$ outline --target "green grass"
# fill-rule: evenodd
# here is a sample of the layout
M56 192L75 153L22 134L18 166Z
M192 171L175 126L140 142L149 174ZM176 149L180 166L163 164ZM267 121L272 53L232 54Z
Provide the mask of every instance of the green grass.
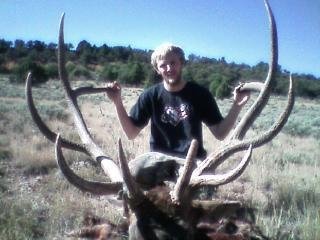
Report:
M320 139L320 100L311 100L300 98L296 98L294 107L288 121L281 132L294 136L302 137L311 136L317 139ZM283 110L284 110L286 102L284 101L286 97L271 96L268 104L259 117L258 117L253 126L256 129L262 129L266 130L272 125ZM226 105L226 100L222 101L218 101L218 105L222 107L221 108L223 115L226 115L229 109L231 103L228 101ZM253 95L249 103L252 103L256 96L257 95ZM250 107L250 104L245 105Z
M44 223L40 221L40 212L36 211L32 205L32 201L31 203L27 198L26 200L22 199L15 200L7 198L1 197L0 200L0 209L3 209L0 213L0 239L5 240L14 240L39 239L44 237L43 226Z

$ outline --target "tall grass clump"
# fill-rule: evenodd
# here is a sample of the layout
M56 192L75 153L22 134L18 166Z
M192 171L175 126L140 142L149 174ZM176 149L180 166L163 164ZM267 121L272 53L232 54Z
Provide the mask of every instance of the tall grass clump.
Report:
M268 234L276 239L290 239L294 240L307 239L319 239L320 235L320 214L319 209L320 194L319 187L315 186L315 182L307 182L302 179L292 179L292 178L279 181L269 202L268 206L265 210L265 215L261 217L260 222Z
M1 208L0 217L0 240L16 240L37 239L41 239L44 237L43 226L40 217L33 207L31 202L27 200L21 199L16 200L4 198L3 195L0 199L0 210Z
M2 162L4 160L0 158L0 197L4 191L5 192L8 189L6 177L6 168Z
M258 209L258 225L263 227L265 233L273 239L278 240L285 240L289 239L294 240L308 239L309 240L318 239L320 229L317 224L319 221L320 197L319 172L319 144L312 138L303 138L280 134L277 138L261 149L257 149L252 164L247 171L248 176L254 187L251 195L247 197L253 202L253 206ZM309 217L313 214L314 217Z
M2 78L0 81L0 97L4 97L19 98L24 98L24 86L19 84L13 84L9 82L8 78Z

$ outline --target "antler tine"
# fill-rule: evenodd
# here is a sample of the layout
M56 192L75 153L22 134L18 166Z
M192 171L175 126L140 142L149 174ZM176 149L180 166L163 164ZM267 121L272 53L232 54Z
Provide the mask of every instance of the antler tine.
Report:
M113 160L109 157L104 154L100 147L96 145L91 136L86 125L78 106L75 92L71 88L68 78L67 72L65 66L65 61L64 30L63 32L64 24L64 13L61 18L59 31L58 54L58 63L59 75L63 85L68 103L69 107L73 115L75 124L82 142L85 144L91 156L98 161L100 161L103 169L112 181L118 182L122 181L121 173L119 168Z
M196 162L196 155L198 148L198 141L194 139L193 139L191 143L187 154L186 161L181 174L179 176L173 190L171 194L171 197L173 201L179 203L186 189L189 184L192 174L193 171L196 165L195 160Z
M107 89L108 88L104 88L84 87L80 87L77 89L72 89L68 80L68 75L65 67L65 63L64 36L64 20L65 14L63 13L61 18L60 25L59 34L58 55L58 59L59 71L60 79L62 80L63 86L67 89L67 93L72 100L75 101L78 96L85 94L105 93Z
M69 82L67 72L65 66L65 61L64 30L63 32L64 24L64 18L65 14L63 14L61 18L59 33L58 52L58 63L59 75L64 88L69 107L74 117L74 120L79 133L81 139L84 144L90 144L95 145L93 142L89 132L84 121L81 113L78 106L76 97L75 96Z
M58 134L56 139L55 146L55 151L57 163L60 169L63 174L71 184L83 191L88 192L99 195L114 194L118 193L122 188L122 182L112 182L107 183L91 181L88 181L80 177L73 172L70 168L66 162L64 157L63 156L61 148L61 139L59 134Z
M251 157L252 151L252 145L250 145L243 158L239 164L233 169L224 174L208 175L210 174L206 175L193 176L190 182L190 186L193 187L204 185L208 185L217 186L229 183L233 181L240 176L244 171L248 165Z
M144 198L142 191L138 185L134 180L130 172L127 160L124 153L121 141L119 137L118 144L119 160L120 166L123 176L123 180L128 191L129 197L129 199L133 207L139 204Z
M260 135L256 137L249 139L245 141L245 145L251 144L255 147L259 147L273 139L276 135L280 132L287 121L290 115L294 105L295 99L293 84L293 80L291 75L290 73L289 82L289 86L287 102L286 106L284 110L281 114L278 119L267 131Z
M269 65L269 70L264 85L261 90L259 95L254 103L244 116L233 132L230 139L239 139L239 140L243 139L248 130L255 120L259 115L269 100L271 89L274 84L276 71L277 71L278 59L278 47L277 30L276 25L272 11L267 0L265 0L265 6L268 13L270 29L271 37L271 53ZM245 90L245 87L239 89L241 90Z
M109 89L101 87L97 88L88 86L89 87L80 87L76 89L73 90L73 93L76 98L81 95L88 94L104 93Z
M49 140L53 142L55 142L57 135L55 132L51 131L47 125L43 122L35 106L32 95L32 87L31 89L32 81L32 75L33 74L29 73L26 80L26 88L25 88L28 107L30 111L32 119L36 124L39 129L45 137ZM85 153L85 154L89 155L89 154L85 146L77 143L72 142L66 139L60 137L62 146L69 149Z
M294 97L293 80L291 74L290 77L287 103L285 108L279 117L271 127L266 131L258 136L257 137L242 141L232 142L228 144L222 149L215 153L210 154L203 162L201 162L195 171L194 174L198 176L205 172L209 170L215 169L226 159L233 154L240 151L247 149L251 144L254 149L261 146L273 139L281 130L287 121L290 115L294 105L295 95Z

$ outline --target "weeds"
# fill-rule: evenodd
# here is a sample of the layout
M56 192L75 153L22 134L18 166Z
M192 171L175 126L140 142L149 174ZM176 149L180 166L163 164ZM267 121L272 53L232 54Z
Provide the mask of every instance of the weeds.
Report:
M21 199L13 201L5 198L0 198L0 209L3 209L0 213L0 239L7 240L13 240L38 239L44 236L43 227L43 223L40 221L38 213L33 207L30 201Z

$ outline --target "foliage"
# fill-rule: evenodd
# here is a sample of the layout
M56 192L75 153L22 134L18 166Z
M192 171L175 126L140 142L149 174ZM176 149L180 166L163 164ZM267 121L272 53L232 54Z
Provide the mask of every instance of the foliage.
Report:
M152 51L148 50L134 49L130 46L126 47L122 46L108 46L104 44L101 46L92 45L87 40L81 40L75 48L70 44L65 44L67 64L67 71L75 78L91 78L97 74L99 80L118 80L123 83L144 86L149 86L154 82L158 81L157 75L153 73L150 64L150 58ZM219 59L203 57L190 54L186 65L183 71L183 77L188 81L195 81L209 89L217 98L223 98L230 95L233 87L240 81L263 81L267 75L268 69L268 64L264 62L260 62L253 66L242 63L227 62L223 57ZM12 82L23 83L27 71L33 71L37 78L37 82L44 82L49 78L55 78L58 76L56 68L57 57L56 56L56 50L57 44L53 43L45 43L37 40L33 41L25 41L18 39L13 42L0 39L0 73L12 74ZM295 91L298 96L314 98L319 97L320 93L320 79L310 74L292 74L295 81ZM286 94L289 76L289 72L283 69L278 65L277 83L274 87L275 92L279 94Z
M120 72L119 77L120 82L128 84L136 85L142 82L145 78L145 73L142 64L137 62L133 62L123 66L121 70L121 74Z
M69 73L73 72L76 67L76 64L70 61L69 60L66 64L66 69L68 73Z
M7 200L7 199L0 195L0 209L2 209L0 215L0 239L13 240L35 239L39 238L44 237L43 228L43 223L40 222L40 218L37 217L37 213L34 211L31 203L27 201L21 200L19 202Z
M69 73L70 80L71 79L77 79L81 78L85 79L89 79L91 78L91 74L90 70L89 70L85 67L81 65L78 65L74 67Z
M59 74L58 71L58 67L57 63L49 63L44 66L45 68L46 73L49 79L54 79L58 78Z
M112 63L114 64L106 64L103 68L99 76L99 79L105 81L105 80L109 81L113 81L117 79L119 74L119 66L120 65Z
M43 66L27 58L28 59L24 59L14 68L13 72L14 74L11 79L12 82L20 83L24 83L27 76L28 72L31 72L34 80L34 83L42 83L47 81L48 79L48 75L45 70Z

